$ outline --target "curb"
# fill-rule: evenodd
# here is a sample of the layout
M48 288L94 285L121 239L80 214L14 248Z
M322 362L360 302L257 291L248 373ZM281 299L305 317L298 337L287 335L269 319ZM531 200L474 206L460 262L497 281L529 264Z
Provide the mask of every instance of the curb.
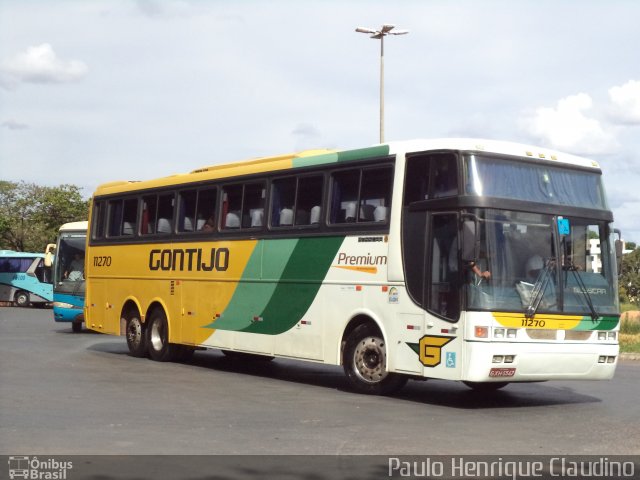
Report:
M633 361L640 361L640 353L620 353L619 355L620 359L624 360Z

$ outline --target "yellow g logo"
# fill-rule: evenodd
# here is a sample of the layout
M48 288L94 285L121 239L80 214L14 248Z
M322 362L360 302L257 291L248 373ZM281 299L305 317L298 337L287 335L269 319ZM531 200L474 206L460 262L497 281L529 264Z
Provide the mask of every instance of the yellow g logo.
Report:
M420 339L419 346L419 359L424 366L431 367L437 367L441 362L442 347L446 345L454 339L454 337L438 336L424 336Z

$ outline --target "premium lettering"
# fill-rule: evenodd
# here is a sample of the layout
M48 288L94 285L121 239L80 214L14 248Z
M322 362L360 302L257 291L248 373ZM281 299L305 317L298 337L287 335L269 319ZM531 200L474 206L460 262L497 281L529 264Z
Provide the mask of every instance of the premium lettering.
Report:
M153 271L157 270L168 271L227 271L229 263L229 250L226 248L212 248L208 251L198 248L190 248L188 249L154 249L150 251L149 258L149 269Z

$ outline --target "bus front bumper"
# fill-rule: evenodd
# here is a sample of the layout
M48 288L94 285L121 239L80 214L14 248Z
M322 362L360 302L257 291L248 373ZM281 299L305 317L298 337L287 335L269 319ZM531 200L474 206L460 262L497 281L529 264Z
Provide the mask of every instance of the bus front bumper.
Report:
M619 348L617 344L588 344L566 343L561 344L543 343L475 342L465 342L465 366L462 380L477 382L504 382L560 380L600 380L612 378L618 361Z

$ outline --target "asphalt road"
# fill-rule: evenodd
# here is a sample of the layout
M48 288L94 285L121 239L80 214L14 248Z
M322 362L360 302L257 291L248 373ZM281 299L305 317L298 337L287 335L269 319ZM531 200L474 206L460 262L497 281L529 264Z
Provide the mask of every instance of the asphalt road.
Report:
M53 323L51 310L0 308L0 455L30 454L68 455L87 454L330 454L350 455L373 454L387 455L486 454L496 455L549 454L640 454L640 362L621 361L614 380L606 382L558 382L512 385L501 391L480 396L459 383L441 381L411 382L395 397L371 397L350 393L340 368L277 359L269 363L257 362L249 365L227 359L219 351L199 351L188 364L165 364L128 356L125 339L88 332L73 334L69 325Z

